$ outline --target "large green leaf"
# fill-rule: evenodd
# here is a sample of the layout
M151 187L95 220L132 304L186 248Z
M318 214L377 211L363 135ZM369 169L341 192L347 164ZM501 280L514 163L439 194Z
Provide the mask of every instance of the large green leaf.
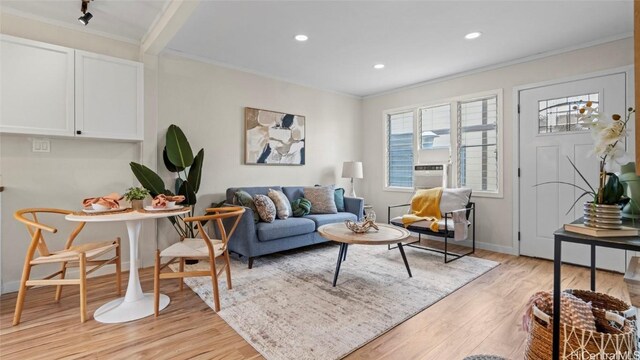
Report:
M184 181L183 179L178 177L175 181L175 193L178 194L179 194L180 188L182 185L182 184Z
M202 168L204 155L204 151L202 148L197 154L194 159L193 163L190 167L187 180L196 194L199 190L201 179Z
M188 180L185 180L180 187L178 194L181 195L185 196L185 201L181 204L195 205L197 201L195 193L190 185Z
M167 154L167 150L166 145L163 150L163 159L165 166L166 167L168 171L176 173L177 172L182 171L185 169L177 166L170 162L170 161Z
M193 161L193 154L189 143L186 137L182 131L178 126L171 124L168 129L166 136L166 146L168 159L176 168L186 168L192 165Z
M156 196L163 193L165 189L164 184L161 178L153 171L147 167L143 165L134 162L130 162L130 166L133 172L137 179L145 189L149 190L152 197Z

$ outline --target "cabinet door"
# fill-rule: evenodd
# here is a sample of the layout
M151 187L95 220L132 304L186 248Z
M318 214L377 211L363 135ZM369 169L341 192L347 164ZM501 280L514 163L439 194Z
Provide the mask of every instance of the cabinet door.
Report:
M75 106L76 136L81 137L127 140L143 140L144 133L143 128L143 65L137 62L76 50L75 71L75 93L76 97Z
M45 135L56 135L73 136L74 126L74 50L64 47L3 35L0 39L0 132Z

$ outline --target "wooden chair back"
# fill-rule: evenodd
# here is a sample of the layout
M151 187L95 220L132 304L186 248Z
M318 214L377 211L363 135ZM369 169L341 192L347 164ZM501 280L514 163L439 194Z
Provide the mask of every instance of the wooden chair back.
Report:
M26 225L28 231L31 237L31 241L27 253L27 258L32 259L37 249L40 256L49 256L51 253L43 235L43 231L51 233L57 233L57 228L43 223L38 220L38 215L45 214L52 214L67 215L72 213L72 211L52 208L28 208L24 209L20 209L14 213L14 218L20 222ZM71 247L74 240L83 228L85 226L85 222L80 222L67 238L64 249L68 249Z
M210 252L213 253L213 249L211 245L211 240L204 227L208 221L215 225L215 230L223 244L222 250L226 251L228 241L235 231L245 210L245 208L237 206L227 206L229 207L211 208L205 209L206 214L202 216L190 217L185 218L183 222L196 222L197 227L200 234L209 248ZM232 221L232 225L229 231L225 228L223 220Z

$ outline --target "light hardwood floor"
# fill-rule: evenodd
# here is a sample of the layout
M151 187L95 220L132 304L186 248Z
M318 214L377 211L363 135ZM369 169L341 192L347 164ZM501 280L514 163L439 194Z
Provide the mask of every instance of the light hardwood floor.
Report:
M21 325L12 328L11 323L16 297L15 293L3 295L0 299L0 356L3 360L14 359L241 359L258 359L263 358L187 287L181 292L176 281L164 281L162 285L162 292L170 296L172 301L169 307L162 311L159 318L150 317L129 323L115 325L98 323L91 318L84 324L80 323L78 312L79 293L77 289L67 288L60 303L53 303L54 287L32 289L28 294ZM550 261L500 254L479 250L475 256L497 261L502 264L351 354L347 359L460 359L473 354L496 354L512 359L522 359L526 335L521 329L521 319L528 297L537 290L551 290L553 265ZM107 301L116 298L111 276L89 279L88 292L88 310L90 314ZM621 274L599 271L597 281L598 290L628 301L628 296ZM563 288L589 288L589 270L565 264L563 268ZM153 268L148 268L141 271L142 289L151 293L153 286Z

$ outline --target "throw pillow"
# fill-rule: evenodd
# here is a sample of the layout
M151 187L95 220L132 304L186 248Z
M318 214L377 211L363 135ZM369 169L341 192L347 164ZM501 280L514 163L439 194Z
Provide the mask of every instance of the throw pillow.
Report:
M274 203L268 196L259 194L255 195L253 199L261 220L268 222L273 222L276 216L277 211Z
M253 199L250 194L245 191L239 191L235 193L235 202L239 205L247 207L251 209L253 214L254 220L255 223L259 222L260 218L259 214Z
M334 196L335 191L334 186L325 186L323 187L310 187L304 188L304 194L305 198L309 200L311 204L311 213L320 214L337 214L337 209Z
M308 199L302 198L298 198L300 199L295 200L291 203L292 211L292 215L295 217L301 217L309 214L311 209L311 204Z
M468 188L444 188L443 191L440 202L440 210L442 214L456 210L464 209L468 203L471 195L472 189Z
M336 188L334 194L334 198L336 206L338 212L345 212L345 203L344 198L345 190L342 188Z
M277 219L286 219L290 216L292 211L291 206L288 199L285 194L281 191L277 191L270 188L268 192L268 197L272 200L275 205L277 212Z
M337 188L335 189L334 198L336 206L338 212L345 212L345 203L344 205L345 190L342 188ZM316 184L315 187L321 187L321 185Z

